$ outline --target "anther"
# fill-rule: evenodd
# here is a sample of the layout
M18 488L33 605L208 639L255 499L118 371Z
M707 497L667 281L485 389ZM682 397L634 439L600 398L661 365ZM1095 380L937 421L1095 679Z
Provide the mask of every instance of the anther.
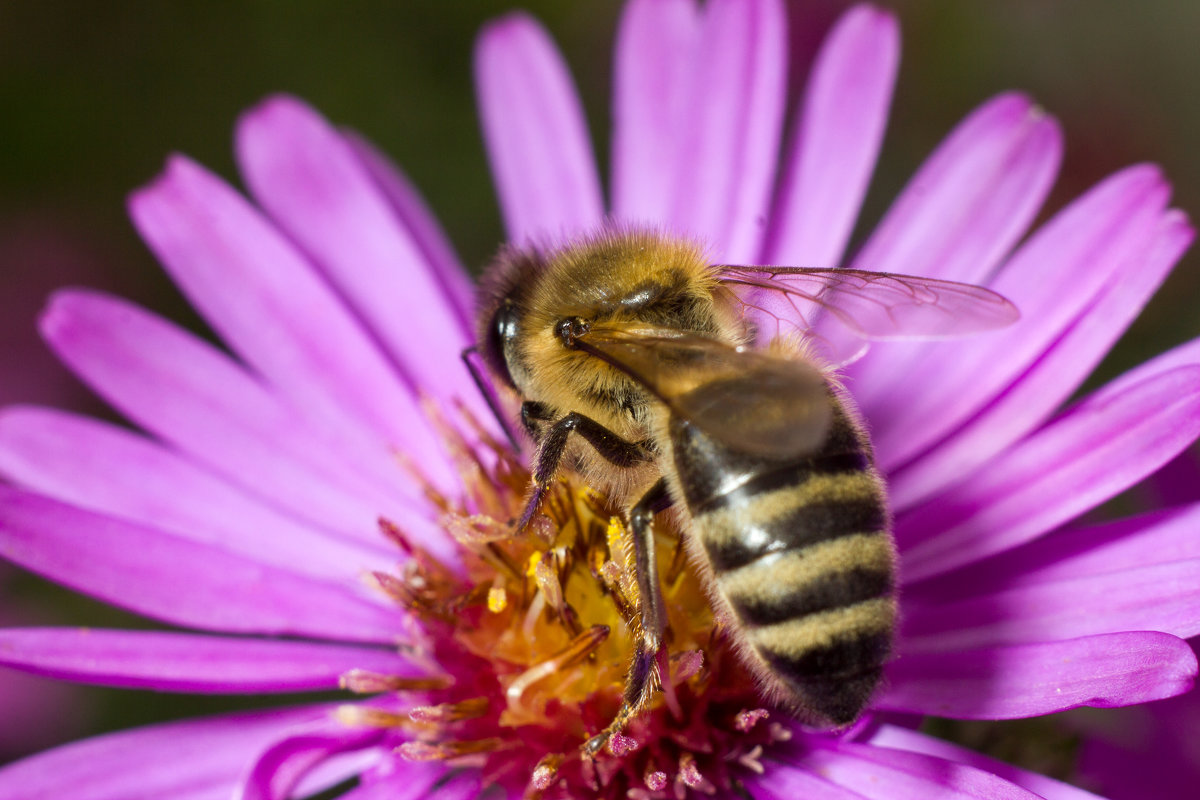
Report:
M672 670L672 681L677 684L681 684L698 674L703 666L704 660L703 650L691 650L680 653L671 656Z
M699 770L695 757L689 752L685 752L680 757L678 778L689 788L709 794L715 794L716 788Z
M342 705L337 708L334 714L335 718L344 725L351 727L394 728L405 727L409 721L406 715L357 705Z
M564 755L556 753L545 755L538 763L531 774L530 784L531 788L537 791L543 791L549 788L557 778L560 767L564 760Z
M360 694L368 694L392 691L429 691L445 689L453 685L453 678L448 676L409 677L381 674L353 668L339 677L339 687Z
M668 777L666 773L651 766L647 766L643 779L646 786L652 791L658 792L666 788L668 781Z
M489 701L484 697L477 697L455 703L447 703L435 705L415 707L409 711L409 718L416 722L427 723L448 723L477 718L486 715L489 709Z
M432 744L418 741L404 743L395 749L396 753L404 759L412 761L443 761L476 754L493 752L502 748L504 744L500 738L490 737L482 740L449 742Z
M562 586L554 569L544 560L539 560L533 567L533 577L539 589L545 594L548 605L556 611L561 617L564 612L564 600Z
M443 525L455 540L461 544L469 546L501 541L510 538L512 534L510 527L487 515L479 515L465 516L454 514L447 514L442 519Z
M616 757L620 758L625 756L639 748L642 744L637 740L616 731L609 739L608 743L609 751Z
M734 723L737 730L744 733L749 732L760 721L767 718L770 714L767 710L759 708L752 710L743 710L737 714Z

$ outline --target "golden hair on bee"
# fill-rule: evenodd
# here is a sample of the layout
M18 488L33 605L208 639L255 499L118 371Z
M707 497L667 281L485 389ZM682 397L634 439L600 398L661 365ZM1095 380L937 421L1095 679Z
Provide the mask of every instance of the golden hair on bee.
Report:
M478 340L493 371L502 376L527 401L540 403L557 416L570 411L583 413L624 438L645 438L649 400L646 390L623 373L586 354L563 347L555 326L563 319L582 318L596 325L642 325L697 333L738 345L742 338L736 310L722 301L715 270L704 248L692 240L666 236L649 228L608 228L554 248L503 249L485 275L480 291ZM495 321L498 313L508 328L508 347L498 340Z

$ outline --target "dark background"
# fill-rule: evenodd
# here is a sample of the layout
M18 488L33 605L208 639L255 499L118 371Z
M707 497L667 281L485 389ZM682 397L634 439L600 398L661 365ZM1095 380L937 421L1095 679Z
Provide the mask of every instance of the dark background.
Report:
M112 2L0 0L0 382L0 400L49 402L100 411L95 402L58 371L32 334L36 311L51 288L67 283L106 286L202 330L137 238L124 215L125 195L154 176L169 151L182 151L235 181L230 133L237 114L271 92L288 91L305 98L333 120L364 132L404 167L442 221L465 263L477 269L503 238L475 115L470 69L473 36L483 21L518 6L536 13L562 47L580 88L601 162L607 162L611 45L619 4L610 0L565 3L557 0L450 2L434 0L318 2L311 0ZM1175 205L1200 213L1200 106L1193 86L1200 71L1200 4L1187 0L1009 0L1003 3L914 0L895 3L904 37L901 73L884 151L862 225L867 231L916 166L958 119L989 96L1012 87L1026 90L1065 125L1066 153L1063 172L1048 207L1052 210L1105 175L1132 162L1151 160L1162 164L1177 188ZM237 701L96 690L55 696L33 682L5 690L0 677L0 762L64 737L233 706ZM1197 257L1191 253L1099 374L1110 375L1199 333ZM134 625L138 623L10 570L0 572L0 622ZM845 2L792 0L793 52L803 61Z

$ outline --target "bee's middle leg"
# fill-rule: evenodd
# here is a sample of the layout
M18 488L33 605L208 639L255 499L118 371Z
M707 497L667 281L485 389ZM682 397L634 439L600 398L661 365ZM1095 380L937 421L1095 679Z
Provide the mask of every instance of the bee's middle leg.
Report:
M635 570L640 602L640 634L636 640L634 656L627 675L622 706L613 722L602 732L591 738L584 746L585 754L595 755L624 724L646 704L652 691L655 662L662 652L662 641L666 623L666 613L659 580L652 522L654 515L672 504L665 478L660 478L643 496L630 512Z
M539 509L560 466L570 435L576 432L595 449L597 453L615 466L623 469L633 467L652 460L654 456L644 444L625 440L590 418L572 411L542 430L533 477L534 487L518 524L517 530L525 529ZM522 420L535 419L544 409L540 404L527 402L522 409Z

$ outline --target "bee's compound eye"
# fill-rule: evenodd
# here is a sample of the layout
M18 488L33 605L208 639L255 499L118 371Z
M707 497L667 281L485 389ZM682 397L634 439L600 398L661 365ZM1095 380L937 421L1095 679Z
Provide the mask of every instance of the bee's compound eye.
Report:
M518 334L518 314L515 305L506 299L498 308L492 320L485 344L485 356L489 361L493 370L511 386L515 386L508 360L508 353Z

